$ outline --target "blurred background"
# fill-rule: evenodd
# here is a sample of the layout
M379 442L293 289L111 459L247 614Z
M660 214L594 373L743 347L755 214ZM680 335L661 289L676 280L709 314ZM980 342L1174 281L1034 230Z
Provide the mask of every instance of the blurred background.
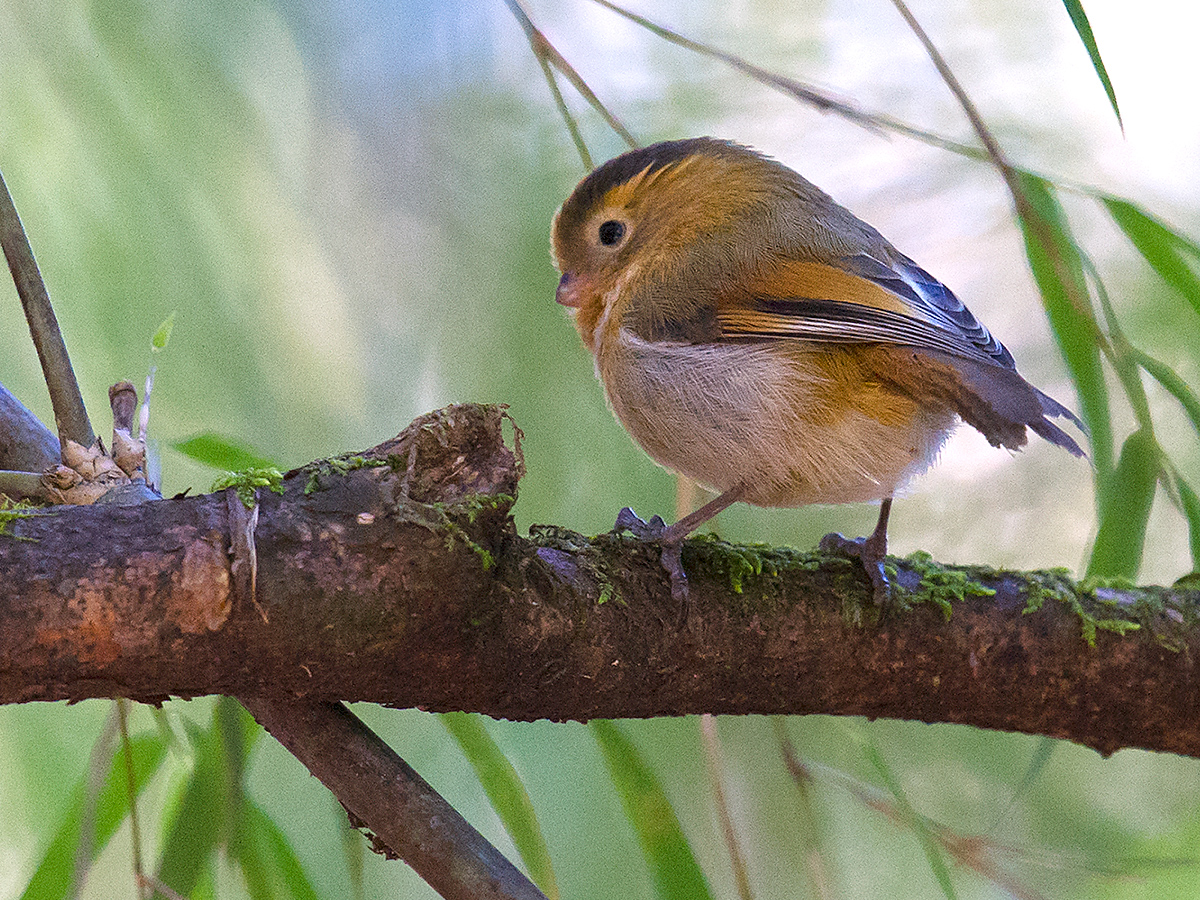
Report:
M524 433L528 471L515 512L519 529L547 522L591 533L609 529L621 505L672 518L675 481L640 452L608 413L589 358L555 296L547 236L551 214L585 172L518 23L502 2L173 2L169 0L0 0L0 164L43 270L97 431L104 429L109 384L145 379L151 334L174 311L174 335L158 366L150 429L161 449L164 493L207 490L215 475L171 446L206 430L246 444L285 467L382 442L420 413L457 401L507 402ZM642 143L705 133L735 139L772 154L822 187L950 286L1012 351L1025 377L1070 407L1079 405L1045 319L1003 183L991 167L905 138L884 136L808 108L585 1L527 3L531 18ZM952 879L960 897L1195 897L1200 762L1127 750L1110 759L1061 743L1041 763L1039 739L952 727L811 717L785 725L802 756L878 785L868 748L885 758L914 808L958 831L995 840L1022 890L959 866ZM1090 0L1085 6L1121 105L1123 134L1066 10L1056 1L921 3L912 5L1012 159L1065 185L1089 185L1133 199L1188 236L1200 234L1200 120L1194 109L1200 6L1173 0ZM721 719L726 785L757 897L936 897L944 894L912 830L897 825L832 778L817 778L807 807L783 765L772 722ZM687 35L876 111L971 144L963 115L893 6L884 2L703 2L642 3L639 11ZM930 551L938 560L1081 570L1097 527L1090 466L1035 439L1020 455L994 449L969 428L951 439L936 470L915 482L892 514L892 552ZM564 897L652 897L656 891L591 734L583 725L487 723L525 782L543 828ZM0 898L19 897L64 814L110 705L0 707ZM323 788L269 738L250 757L249 789L287 834L320 897L428 897L434 894L404 866L343 846L344 816ZM1153 274L1095 200L1068 190L1061 199L1130 337L1192 384L1200 383L1200 343L1195 313ZM736 897L694 719L627 723L627 732L659 777L716 897ZM469 766L436 717L367 707L357 711L503 850L513 851ZM825 531L869 532L877 512L869 506L778 511L734 507L715 526L724 537L812 547ZM50 407L12 284L0 281L0 381L49 423ZM1159 492L1139 580L1166 584L1190 570L1186 525ZM1184 472L1199 473L1195 436L1167 395L1148 384L1158 437ZM128 832L120 830L84 886L84 897L133 896ZM193 763L183 739L143 800L149 851L159 846L155 810L171 804ZM597 162L626 148L567 87ZM169 703L164 720L179 735L210 717L212 702ZM238 871L225 861L214 872L215 896L245 896ZM1134 426L1131 414L1116 407L1118 440ZM810 852L817 847L827 879L822 894ZM139 710L134 729L156 726Z

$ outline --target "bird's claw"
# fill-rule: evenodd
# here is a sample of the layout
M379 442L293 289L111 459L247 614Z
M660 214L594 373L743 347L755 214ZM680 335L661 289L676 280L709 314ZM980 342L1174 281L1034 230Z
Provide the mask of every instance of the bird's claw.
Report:
M639 540L646 542L660 541L667 530L666 522L658 515L654 515L647 521L643 520L629 507L620 509L613 529L616 534L626 530ZM682 541L662 542L661 564L670 577L673 598L680 601L686 600L688 595L688 580L683 568L681 559Z
M618 534L624 531L628 531L640 540L647 541L659 540L668 528L660 515L655 515L648 521L642 519L628 506L619 511L613 531Z
M822 552L852 557L859 560L873 588L873 597L877 607L884 608L891 606L893 599L893 589L884 567L885 553L868 538L849 539L839 533L832 533L824 536L819 543L819 548Z
M682 603L688 599L688 579L682 565L681 557L682 543L678 542L663 543L662 547L661 564L670 577L672 598Z

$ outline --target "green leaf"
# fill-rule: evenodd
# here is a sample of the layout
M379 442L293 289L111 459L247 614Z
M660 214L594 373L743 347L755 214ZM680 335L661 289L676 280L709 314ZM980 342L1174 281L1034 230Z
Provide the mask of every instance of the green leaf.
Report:
M1108 395L1096 339L1097 326L1089 308L1078 308L1071 297L1088 299L1089 295L1080 252L1072 236L1064 213L1049 183L1029 172L1019 172L1022 191L1031 208L1030 214L1021 214L1020 221L1030 266L1041 293L1050 323L1079 394L1082 417L1089 428L1093 462L1097 468L1100 506L1105 502L1104 489L1113 466L1114 444Z
M51 842L21 896L22 900L55 900L66 897L71 888L80 840L85 791L85 779L81 779L73 788L73 798ZM129 814L130 800L126 776L125 750L120 747L112 756L104 782L96 799L93 814L93 832L88 842L91 851L83 862L86 868L99 856L116 830ZM165 757L166 743L158 734L133 737L130 742L137 794L158 771Z
M1146 528L1160 471L1159 448L1151 432L1144 428L1132 433L1124 443L1117 466L1110 483L1108 502L1102 510L1097 536L1086 572L1086 576L1136 578L1141 565Z
M255 744L265 733L245 708L237 701L230 697L221 697L214 711L214 721L219 730L230 784L240 793L246 763Z
M169 341L173 328L175 317L174 310L162 324L161 324L152 337L151 346L151 350L155 353L160 352L165 349Z
M218 900L215 866L210 865L205 868L200 877L188 900ZM152 896L151 900L160 900L163 894L159 893Z
M628 818L634 829L654 880L657 896L663 900L700 900L712 897L709 887L659 781L646 765L631 741L612 721L594 720L588 725L600 748Z
M346 900L365 900L364 882L365 856L367 852L368 843L362 839L362 834L351 825L344 809L334 796L330 794L330 807L334 814L335 827L340 838L342 855L347 867L349 886Z
M1123 132L1123 123L1114 89L1103 62L1088 19L1081 3L1077 0L1063 0L1066 9L1078 34L1088 53L1094 68L1103 86L1118 122Z
M1189 542L1192 559L1193 571L1200 571L1200 497L1183 478L1177 478L1176 483L1184 513L1189 525Z
M440 715L441 722L456 740L474 769L489 800L514 844L533 881L550 900L557 900L558 890L551 859L529 796L518 774L488 733L480 717L462 712L451 712Z
M231 759L226 747L221 725L220 704L228 699L223 697L214 711L212 724L205 730L192 723L186 723L195 751L194 769L182 788L182 794L173 818L167 829L156 877L177 893L188 896L212 864L215 850L230 831L234 789Z
M1109 195L1102 195L1101 199L1116 223L1143 257L1161 278L1186 298L1196 312L1200 315L1200 278L1187 262L1186 255L1200 261L1200 246L1172 229L1163 222L1129 201Z
M237 472L255 468L268 468L276 466L275 462L262 456L249 446L213 432L203 432L171 445L175 450L196 461L220 470Z
M1060 745L1059 741L1042 735L1038 740L1028 766L1020 784L1013 793L1005 807L1000 810L1000 816L989 831L994 831L1002 826L1016 802L1024 796L1040 777L1046 766Z
M234 837L229 846L231 856L241 868L248 892L253 900L318 900L318 895L313 885L306 875L287 837L269 815L250 799L242 798L234 829Z
M898 810L920 839L928 861L941 888L948 900L956 900L956 894L940 842L929 826L929 822L911 806L898 781L873 743L867 743L865 750L869 759L893 796Z
M1149 355L1137 350L1130 351L1136 363L1162 385L1182 406L1194 429L1200 434L1200 400L1181 377L1170 367Z

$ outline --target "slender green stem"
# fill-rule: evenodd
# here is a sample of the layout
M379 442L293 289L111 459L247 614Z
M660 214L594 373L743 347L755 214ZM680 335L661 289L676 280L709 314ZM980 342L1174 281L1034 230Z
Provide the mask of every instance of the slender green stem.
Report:
M1200 434L1200 400L1183 379L1168 366L1155 358L1136 348L1130 347L1129 352L1135 363L1163 386L1182 406L1194 429Z
M1090 276L1104 316L1109 339L1100 344L1100 348L1106 355L1113 366L1129 400L1139 426L1149 433L1153 432L1152 417L1148 398L1139 373L1138 353L1124 334L1095 264L1088 255L1080 251L1080 259L1085 269Z

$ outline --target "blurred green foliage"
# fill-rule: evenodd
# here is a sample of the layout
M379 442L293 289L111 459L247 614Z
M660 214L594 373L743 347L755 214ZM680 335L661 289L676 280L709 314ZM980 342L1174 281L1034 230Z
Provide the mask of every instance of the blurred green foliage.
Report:
M670 516L675 487L613 423L574 330L554 302L547 223L583 170L520 29L501 4L278 3L0 0L0 163L46 278L98 431L109 383L143 379L155 326L176 311L170 349L159 356L150 433L161 441L166 493L211 483L205 462L239 470L273 459L284 467L378 443L425 411L455 400L509 402L527 440L517 524L547 521L593 533L608 528L621 505ZM1030 379L1073 407L1068 372L1092 434L1093 470L1039 445L1015 461L962 437L896 511L893 541L969 561L1021 566L1079 564L1094 574L1169 579L1186 573L1200 553L1197 446L1200 307L1196 147L1140 182L1113 124L1117 93L1131 143L1151 124L1130 83L1137 69L1108 55L1121 49L1111 10L1066 6L1024 3L917 11L987 103L986 118L1023 167L1026 198L1043 222L1014 225L1000 181L987 167L904 141L889 142L809 110L588 4L537 5L533 19L642 142L710 131L756 144L811 176L951 284L1010 347ZM1200 788L1196 761L1126 750L1109 760L1075 746L954 727L805 717L785 729L813 776L801 786L788 772L773 725L750 717L720 721L729 800L757 897L898 896L1194 897L1200 887L1194 856ZM585 727L571 724L459 723L458 743L424 713L366 709L359 712L501 849L547 857L563 897L687 896L735 892L693 719ZM351 896L432 896L403 865L343 853L344 824L321 787L225 699L137 712L134 738L146 858L195 897ZM64 895L69 878L87 868L82 897L132 896L128 834L103 704L0 708L0 793L8 813L0 830L0 897ZM960 117L898 23L853 5L674 3L654 13L687 33L964 140ZM872 509L730 510L719 527L726 536L811 546L824 531L868 529ZM15 297L0 285L0 381L47 420L52 420ZM631 805L649 794L697 868L671 880ZM623 143L566 90L595 159L622 151ZM91 813L81 813L88 771L104 776ZM1136 189L1137 201L1099 190L1102 178ZM96 832L82 857L70 845L86 821ZM1182 91L1187 80L1161 77L1149 92ZM522 782L543 838L523 820ZM1046 172L1083 173L1084 188ZM1039 318L1037 284L1053 330Z
M442 723L457 742L478 776L491 805L503 822L505 830L512 840L531 879L550 900L556 900L559 896L551 858L529 796L516 771L488 733L482 717L462 712L451 712L440 715Z

